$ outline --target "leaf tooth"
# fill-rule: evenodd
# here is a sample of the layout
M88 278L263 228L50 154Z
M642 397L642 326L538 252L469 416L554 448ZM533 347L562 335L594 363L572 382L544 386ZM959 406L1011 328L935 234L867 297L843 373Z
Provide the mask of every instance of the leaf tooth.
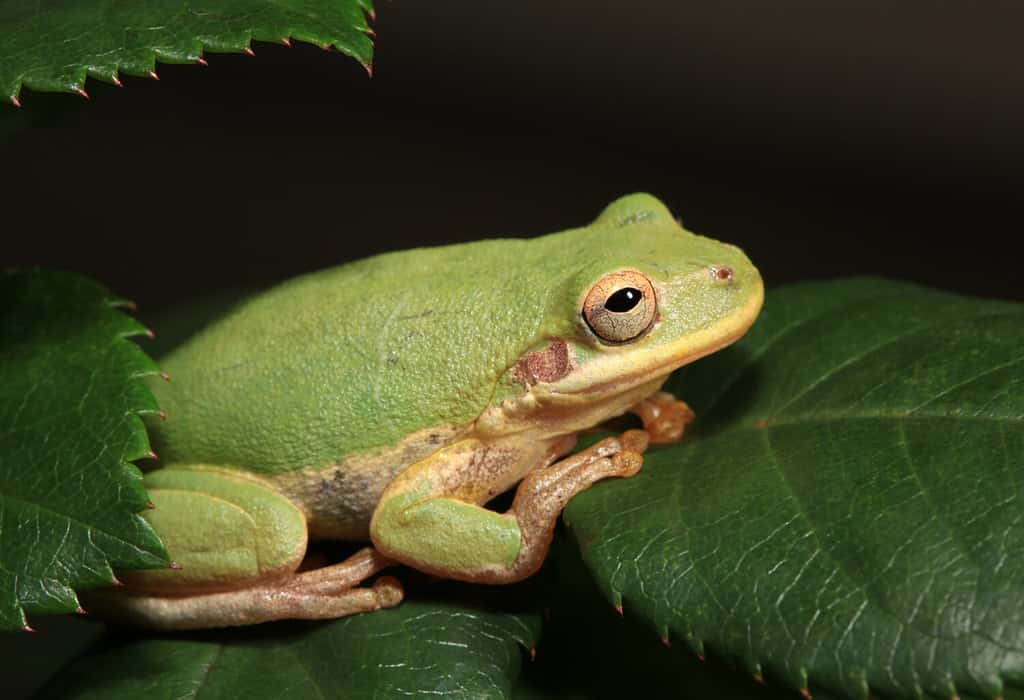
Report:
M670 631L668 625L663 625L660 630L660 639L663 645L669 648L671 647L670 635Z
M281 37L280 41L283 45L289 48L292 48L292 43L290 37Z
M797 672L797 686L801 695L810 700L811 696L809 689L809 683L808 672L805 667L800 667Z
M159 82L160 78L155 69L153 70L148 71L148 76L152 79Z
M80 95L84 99L89 100L90 96L84 88L80 86L73 88L73 91Z
M17 108L21 108L22 105L17 95L10 95L9 99L12 105Z
M202 56L199 56L196 60L196 61L199 65L204 66L204 67L209 65L207 60Z
M130 419L136 426L137 433L133 436L130 444L126 444L122 453L122 468L130 473L138 470L134 462L147 457L153 449L144 423L139 414L144 412L149 413L155 413L155 411L144 410L131 412Z
M122 317L124 330L119 332L117 337L125 339L146 335L147 328L136 319L130 316L124 315Z
M700 661L704 661L706 658L706 652L703 641L691 635L687 635L685 639L687 645L690 649Z
M106 300L107 305L112 308L119 309L126 309L130 311L137 311L137 306L134 301L126 298L121 298L113 297Z

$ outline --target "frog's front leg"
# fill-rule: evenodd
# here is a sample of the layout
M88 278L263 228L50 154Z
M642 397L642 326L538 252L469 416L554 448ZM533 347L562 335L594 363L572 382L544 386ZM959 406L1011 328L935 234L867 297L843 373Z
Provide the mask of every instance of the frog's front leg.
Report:
M564 440L550 441L538 455L537 449L507 441L488 443L473 439L461 441L406 469L386 489L371 521L371 538L381 554L436 576L483 583L509 583L528 577L540 567L549 547L557 517L571 497L603 478L632 476L639 470L649 437L643 430L631 430L618 437L608 438L579 453L550 464L572 445ZM523 471L529 471L519 485L511 509L503 514L485 509L480 505L509 487Z
M395 578L380 577L371 588L356 585L395 562L366 547L341 563L296 574L306 550L307 532L304 514L289 500L258 481L224 470L190 469L165 469L147 474L145 482L155 509L144 514L163 540L177 566L173 569L119 572L125 589L97 591L85 600L89 609L105 616L152 628L180 630L253 624L280 619L328 619L395 605L402 600L402 588Z

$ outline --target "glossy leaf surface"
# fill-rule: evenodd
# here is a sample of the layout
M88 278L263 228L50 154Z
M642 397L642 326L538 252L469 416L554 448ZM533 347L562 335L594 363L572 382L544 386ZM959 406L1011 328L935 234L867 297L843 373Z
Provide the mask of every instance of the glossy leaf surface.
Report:
M79 605L74 590L111 584L114 569L166 566L166 555L155 533L138 514L147 504L139 470L128 462L147 456L150 446L139 414L158 411L153 396L140 378L157 372L157 367L129 337L146 333L145 328L115 307L121 303L98 284L74 275L45 271L0 273L0 561L0 630L25 626L25 612L74 612Z
M318 698L357 698L428 697L499 699L510 697L512 684L519 671L523 649L534 646L539 630L538 620L532 616L499 613L447 603L408 601L395 608L324 623L285 623L178 638L117 639L79 658L40 692L41 697L109 700L144 697L151 700L307 697Z

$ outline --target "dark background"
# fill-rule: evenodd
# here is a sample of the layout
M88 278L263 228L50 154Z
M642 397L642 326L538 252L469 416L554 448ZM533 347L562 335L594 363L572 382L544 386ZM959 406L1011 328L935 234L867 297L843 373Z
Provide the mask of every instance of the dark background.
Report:
M663 198L692 230L742 245L773 286L796 280L871 272L982 295L1023 299L1019 193L1024 112L1023 4L931 1L623 3L442 0L379 2L374 79L349 58L308 46L253 45L257 55L208 55L209 66L159 66L160 81L126 77L123 90L88 81L92 99L23 92L20 118L35 128L8 131L0 155L4 181L0 266L38 264L87 272L150 311L221 288L266 284L302 272L388 249L504 235L534 235L587 223L613 197L645 189Z
M396 0L378 3L376 74L371 81L352 59L312 47L255 44L256 55L208 55L209 66L159 66L161 81L125 77L123 90L88 81L92 99L23 92L20 112L0 105L0 266L36 264L82 271L139 302L145 313L222 289L254 286L383 250L501 235L535 235L588 222L613 197L645 189L663 198L693 230L741 245L760 267L770 287L796 280L871 272L981 295L1023 299L1020 190L1024 163L1024 3L907 0L599 3L543 1ZM20 672L3 683L17 698L98 633L99 626L62 618L37 618L38 635L8 636L3 658Z

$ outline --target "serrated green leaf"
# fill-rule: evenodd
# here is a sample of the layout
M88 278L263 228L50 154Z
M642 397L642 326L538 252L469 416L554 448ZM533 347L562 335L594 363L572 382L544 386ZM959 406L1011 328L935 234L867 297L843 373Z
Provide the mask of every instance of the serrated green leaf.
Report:
M87 76L116 84L120 73L144 77L155 70L157 60L170 63L196 63L205 50L220 52L244 52L253 40L278 42L293 39L335 49L356 59L369 69L372 59L372 34L365 17L373 12L371 0L206 0L197 3L180 0L149 0L140 3L117 0L47 0L29 3L22 0L0 0L0 92L17 105L22 84L39 91L83 92Z
M115 700L119 698L173 699L296 698L389 698L393 697L508 698L519 670L523 648L533 647L540 629L537 617L493 612L454 604L408 601L395 608L345 618L327 623L285 623L189 637L118 640L75 661L40 692L40 697Z
M576 548L569 538L557 537L545 567L549 580L549 599L545 601L544 635L536 649L536 660L526 665L522 676L515 685L514 700L566 699L581 700L618 699L637 697L684 700L800 700L800 694L763 680L742 676L714 657L699 659L681 645L667 646L658 633L632 616L620 617L596 587L584 565Z
M598 485L575 498L566 512L587 563L607 595L678 641L730 656L752 673L757 667L797 688L819 688L862 699L872 690L893 697L974 695L991 699L1024 685L1024 432L1024 305L970 299L887 281L862 279L798 285L769 294L762 317L744 341L696 366L668 387L697 410L695 429L683 444L649 454L642 472L632 479Z
M79 606L74 590L111 584L114 569L166 566L166 554L156 534L138 514L148 503L139 470L127 461L147 456L150 445L139 413L158 411L154 397L140 378L157 372L156 366L129 337L145 333L147 329L115 307L121 303L95 282L75 275L48 271L0 273L0 548L0 630L25 626L25 611L49 613L72 612Z

